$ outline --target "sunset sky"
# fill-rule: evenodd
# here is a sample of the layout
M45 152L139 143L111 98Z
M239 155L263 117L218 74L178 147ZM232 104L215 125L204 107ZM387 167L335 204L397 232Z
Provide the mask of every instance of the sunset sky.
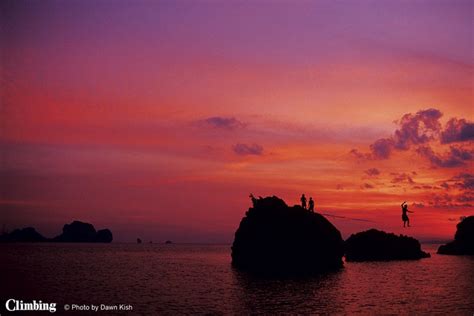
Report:
M282 196L289 205L297 204L301 193L314 197L317 211L350 218L329 218L344 236L373 227L426 240L452 238L460 215L474 215L473 1L104 1L6 1L0 4L1 101L0 224L10 230L31 225L49 238L60 233L63 224L77 219L95 224L96 229L111 228L116 241L132 241L138 237L159 242L169 239L178 242L229 242L250 204L249 194ZM400 204L407 200L413 227L403 229Z

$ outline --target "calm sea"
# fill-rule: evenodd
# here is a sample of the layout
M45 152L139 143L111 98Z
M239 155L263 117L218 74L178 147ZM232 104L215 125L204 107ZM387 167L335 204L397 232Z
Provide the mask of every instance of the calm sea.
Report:
M474 315L474 257L441 256L435 254L436 245L424 245L423 249L432 253L432 258L423 260L373 263L346 263L341 271L322 276L303 279L269 280L256 278L235 270L230 266L230 245L90 244L0 244L0 288L2 311L7 298L14 298L26 301L33 299L58 303L58 311L65 314L83 314L79 312L63 312L64 304L109 305L129 304L133 306L133 313L150 315L165 314L252 314L256 313L327 314L433 314ZM103 311L99 314L115 314Z

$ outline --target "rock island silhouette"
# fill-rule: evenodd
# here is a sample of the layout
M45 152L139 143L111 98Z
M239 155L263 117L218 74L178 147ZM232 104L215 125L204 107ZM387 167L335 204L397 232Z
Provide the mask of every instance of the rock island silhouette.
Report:
M343 255L349 261L379 261L402 260L416 260L430 257L429 253L422 251L419 241L414 238L373 229L351 235L345 242L342 238L340 231L327 219L321 214L314 211L314 201L308 210L304 193L300 199L302 205L289 206L281 199L275 196L257 198L251 193L252 207L245 213L236 232L231 249L232 265L239 269L265 274L288 274L317 273L340 269L343 265ZM405 201L402 206L403 212L408 211Z

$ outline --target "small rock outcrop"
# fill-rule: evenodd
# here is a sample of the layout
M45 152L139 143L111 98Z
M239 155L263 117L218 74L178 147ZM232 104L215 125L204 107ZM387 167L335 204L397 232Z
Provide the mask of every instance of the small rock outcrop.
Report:
M455 234L455 240L439 247L437 252L438 254L453 255L474 255L474 216L465 217L461 222L457 224L457 230Z
M35 228L29 227L26 228L13 230L11 233L6 233L2 235L0 235L0 242L43 242L47 240L47 238L46 238L36 231Z
M112 232L108 229L101 229L103 230L98 230L96 236L96 240L94 241L101 243L108 243L112 242L113 238Z
M52 239L52 241L57 242L74 242L92 243L96 242L107 243L112 242L113 238L111 231L107 229L96 231L93 225L91 224L78 221L75 221L70 224L65 224L63 228L63 233L60 235Z
M345 255L346 261L379 261L402 260L413 260L430 257L430 254L422 251L419 241L411 237L400 235L398 236L392 233L388 233L374 229L371 229L366 231L357 233L350 236L345 243Z
M324 217L320 214L310 212L299 206L290 207L281 199L276 196L256 199L252 195L253 206L247 212L235 234L235 238L232 247L232 264L237 268L263 274L290 274L313 273L342 268L343 246L344 242L339 231Z

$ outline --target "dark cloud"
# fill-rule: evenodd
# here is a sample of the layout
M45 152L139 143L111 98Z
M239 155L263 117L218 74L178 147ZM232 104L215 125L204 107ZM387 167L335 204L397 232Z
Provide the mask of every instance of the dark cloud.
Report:
M366 159L370 159L370 155L368 154L361 153L360 151L356 149L352 149L349 153L355 157L356 158L361 160Z
M343 185L339 184L337 184L336 189L337 190L344 190L344 189Z
M466 121L465 119L453 118L447 122L445 129L441 134L441 143L448 143L468 141L474 140L474 123Z
M379 175L380 173L381 172L377 169L375 168L371 168L367 170L365 170L365 173L369 176L373 177Z
M445 153L444 155L440 155L436 153L428 146L421 146L416 149L416 152L425 158L429 160L433 167L448 168L453 168L463 166L465 165L467 161L471 161L473 158L473 151L458 147L451 146L450 151Z
M456 200L461 203L467 203L474 202L474 192L464 192L458 195L457 194Z
M374 186L368 183L365 183L361 185L361 189L373 189L374 187Z
M420 111L415 114L407 113L397 123L399 124L400 128L396 130L393 136L394 148L401 150L405 150L409 149L411 145L415 145L424 144L432 140L441 129L441 124L439 121L443 114L437 109L429 109Z
M436 194L432 195L430 201L427 203L431 206L439 208L472 207L474 206L472 202L474 202L474 193L470 192L465 192L455 195L451 195L446 193L442 194Z
M376 141L371 145L370 144L371 153L371 157L374 159L388 159L390 156L394 143L392 139L384 138L383 138Z
M446 182L444 182L439 186L441 187L445 189L445 190L449 190L450 189L450 185Z
M417 203L416 202L412 203L412 206L419 208L423 208L424 206L424 204L420 202L421 203Z
M468 161L473 159L473 157L474 151L463 148L451 146L450 148L451 154L451 156L457 159L463 160L464 161Z
M391 183L405 183L414 184L415 182L411 176L409 174L405 173L390 173L390 175L394 176L391 181Z
M427 203L431 206L438 207L447 207L451 205L452 207L452 199L451 195L445 194L436 194L438 195L433 195L429 202Z
M457 175L451 179L455 181L456 181L455 186L456 186L462 190L474 190L474 175L469 173L461 173Z
M451 193L438 194L431 197L430 205L437 207L474 207L474 174L468 173L459 173L454 177L443 182L440 186ZM454 188L456 190L450 190Z
M233 117L222 117L216 116L214 117L210 117L206 119L198 121L199 124L209 127L228 130L233 130L243 128L247 125Z
M429 143L435 140L443 144L468 141L474 140L474 123L468 121L464 119L453 118L448 121L444 129L439 121L443 114L439 110L431 108L419 111L414 114L410 113L403 115L401 119L397 121L398 127L395 131L392 136L378 139L370 145L370 153L365 153L361 152L356 149L352 149L350 153L358 159L373 160L378 160L389 159L391 155L394 151L404 151L409 149L415 147L418 154L428 160L434 167L447 168L452 168L465 166L467 161L473 160L474 150L461 147L451 146L449 151L443 154L434 153Z
M419 111L414 114L410 113L404 115L400 120L396 121L398 126L393 135L387 138L380 138L370 145L370 153L362 153L355 149L351 150L351 153L356 157L360 159L364 158L369 159L381 160L389 158L394 150L408 150L413 145L422 145L427 143L436 138L442 130L441 124L439 121L443 114L438 109L428 109Z
M233 151L238 155L262 155L263 153L263 148L261 145L255 144L247 144L239 143L233 146Z

